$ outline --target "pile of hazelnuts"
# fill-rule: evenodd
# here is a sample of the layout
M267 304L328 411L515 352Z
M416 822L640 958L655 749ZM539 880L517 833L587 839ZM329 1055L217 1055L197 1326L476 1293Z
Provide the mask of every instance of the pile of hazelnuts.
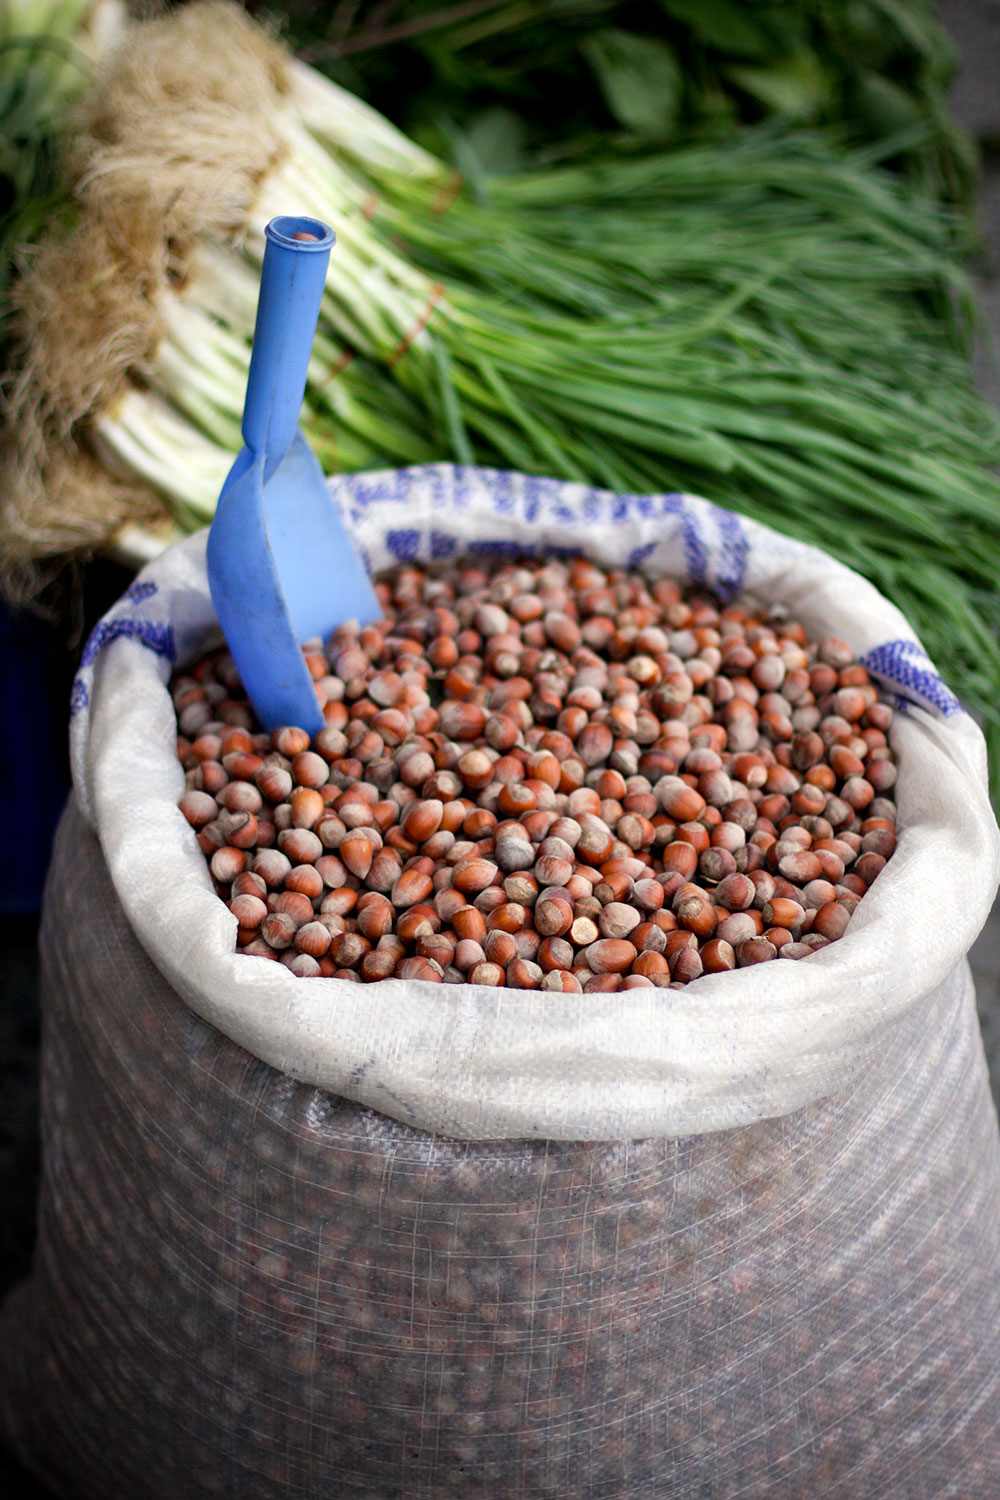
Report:
M261 732L227 651L212 652L172 680L186 788L179 805L235 918L238 951L286 965L294 974L367 982L395 978L578 992L684 985L704 975L779 959L800 960L844 936L855 908L896 848L895 757L888 740L893 712L848 644L834 635L814 641L785 611L719 601L704 590L590 561L525 560L396 567L375 582L384 616L374 624L349 623L302 647L326 724L314 737L294 725Z

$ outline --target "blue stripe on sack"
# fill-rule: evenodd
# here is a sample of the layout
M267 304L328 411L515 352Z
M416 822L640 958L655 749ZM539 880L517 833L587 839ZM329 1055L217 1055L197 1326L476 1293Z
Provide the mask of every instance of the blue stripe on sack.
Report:
M897 639L882 644L861 656L860 661L872 674L899 688L904 697L934 709L946 718L964 711L961 702L945 684L924 650L916 642L904 639Z
M395 470L395 498L397 502L404 503L409 499L413 481L412 472L408 469Z
M493 538L488 539L472 540L467 544L467 550L470 555L483 556L501 556L516 557L535 552L534 545L518 540Z
M407 481L405 494L400 497L405 501L409 501L411 488L429 486L431 494L431 510L435 511L445 508L450 508L450 492L446 494L441 473L436 467L422 471L418 469L405 471Z
M135 639L152 652L163 657L172 663L176 661L176 646L173 626L167 622L149 621L125 614L101 620L93 630L81 654L79 670L72 687L70 698L69 717L73 717L89 705L89 688L84 676L93 665L99 653L116 639ZM132 584L124 597L140 603L153 596L158 591L156 583L143 583Z
M89 692L86 683L78 676L73 683L70 697L69 714L70 720L89 705Z
M144 602L158 592L158 585L153 581L148 580L134 583L126 590L125 597L135 604Z
M529 476L525 478L523 489L523 512L525 521L530 524L535 522L543 505L546 481L534 476Z
M744 584L749 547L749 540L739 517L732 512L720 508L715 515L721 539L721 555L716 577L719 591L726 599L736 594Z
M497 514L511 514L514 509L514 499L511 474L505 471L498 471L495 477L492 498L493 508Z
M685 570L690 580L695 583L703 583L706 577L708 557L706 548L697 519L687 509L683 495L676 493L662 495L660 505L661 513L665 515L673 514L679 517L685 558Z
M654 541L638 546L632 550L628 556L626 563L627 568L632 569L639 567L656 549L658 543Z
M441 505L442 498L455 509L464 509L468 506L471 489L469 476L478 472L465 466L456 466L450 472L450 492L445 496L444 478L439 469L434 471L434 481L433 498L435 506Z
M176 659L176 652L173 628L169 623L148 621L129 616L119 616L100 621L89 638L81 657L81 668L92 664L101 650L117 638L135 638L150 650L172 661Z
M417 478L431 489L431 510L465 510L484 483L496 514L507 515L519 509L515 480L521 480L520 511L529 524L536 522L544 509L555 522L570 526L594 524L606 518L613 524L624 524L633 516L675 515L679 518L686 573L694 584L710 582L710 547L706 542L702 517L688 508L684 494L611 494L596 488L584 489L575 506L564 498L567 482L539 476L517 476L505 470L481 470L472 466L427 466L419 476L404 468L375 483L357 475L343 480L355 517L379 503L405 503ZM733 513L713 510L721 543L716 585L724 595L735 593L744 583L749 544L741 522ZM423 534L415 528L393 528L385 534L385 547L399 561L413 561L419 554ZM538 549L531 544L497 538L466 543L466 551L484 556L525 555ZM458 541L441 532L430 532L431 555L439 559L455 555ZM629 554L628 566L639 566L655 549L656 543L639 545ZM583 542L544 549L552 556L569 557L578 552Z
M421 534L418 529L393 529L386 532L385 543L387 549L393 556L402 561L412 560L417 558Z
M355 482L349 484L349 492L355 509L363 512L373 505L395 500L399 498L399 488L397 484L385 483Z

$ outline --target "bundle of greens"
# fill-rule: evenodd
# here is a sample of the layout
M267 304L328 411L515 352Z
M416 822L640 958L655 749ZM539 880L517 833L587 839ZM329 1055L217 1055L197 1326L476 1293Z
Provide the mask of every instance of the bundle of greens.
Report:
M907 613L956 690L984 715L1000 745L1000 485L991 470L1000 456L1000 420L973 392L967 344L972 307L956 258L960 232L948 212L914 199L897 178L816 134L758 127L724 147L695 144L478 182L474 192L360 101L287 55L232 6L199 3L135 29L100 78L79 145L79 225L40 249L19 293L22 366L13 404L15 448L3 480L0 555L10 586L30 592L47 560L71 548L105 543L121 524L168 513L181 529L205 523L240 440L239 428L265 223L274 213L307 211L334 224L337 236L303 416L308 438L329 471L445 459L493 464L631 490L693 490L825 547L871 578ZM150 537L133 526L117 542L138 559Z
M976 159L971 143L951 118L946 97L956 59L933 0L602 0L470 0L458 5L436 0L359 0L321 8L306 0L283 0L278 6L296 46L333 77L361 94L403 128L438 150L456 128L479 157L494 169L612 131L660 144L706 128L718 135L775 115L812 125L835 123L848 130L852 144L877 144L912 128L916 133L898 147L897 163L923 190L963 204L971 201ZM251 9L276 10L273 0L251 0Z

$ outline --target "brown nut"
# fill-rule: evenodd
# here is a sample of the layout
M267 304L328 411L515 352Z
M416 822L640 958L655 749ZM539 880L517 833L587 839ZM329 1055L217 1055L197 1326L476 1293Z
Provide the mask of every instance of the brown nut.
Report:
M582 956L594 973L622 973L630 968L638 956L637 951L633 944L623 939L603 938L590 944L585 948Z
M434 887L432 877L419 869L404 869L392 887L390 899L395 908L408 908L425 901L432 894Z
M603 907L598 920L598 925L603 936L608 939L627 939L641 921L641 913L634 907L618 901L611 901Z
M750 966L763 962L769 961L777 957L778 951L774 944L761 936L739 942L734 949L738 967Z
M451 916L451 925L460 938L472 940L481 944L487 932L486 920L483 914L474 906L466 904L459 907Z
M814 916L811 931L833 942L842 937L848 926L851 918L851 912L840 901L832 900L824 904L817 909Z
M556 968L544 973L539 982L539 988L548 991L556 991L564 993L582 993L583 986L575 974L562 968Z
M494 986L505 986L505 972L500 965L489 961L485 961L476 965L467 975L470 983Z
M801 928L805 915L805 908L794 899L774 896L762 907L762 917L766 928L776 926L795 931Z
M496 883L500 876L500 871L498 865L489 860L478 856L461 861L454 867L452 881L454 888L466 895L476 895Z
M539 989L543 976L543 970L537 963L516 956L507 966L506 973L506 982L509 987L523 989Z

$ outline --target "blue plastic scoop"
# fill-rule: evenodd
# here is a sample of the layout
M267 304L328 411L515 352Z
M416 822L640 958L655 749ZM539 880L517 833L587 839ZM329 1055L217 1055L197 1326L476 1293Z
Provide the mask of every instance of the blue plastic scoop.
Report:
M268 224L242 427L244 445L224 483L208 537L207 566L212 599L230 651L261 724L268 730L291 723L315 734L325 721L300 646L305 639L326 636L339 624L356 617L363 625L382 614L374 590L343 526L320 467L297 426L334 233L327 225L307 217L280 217Z

